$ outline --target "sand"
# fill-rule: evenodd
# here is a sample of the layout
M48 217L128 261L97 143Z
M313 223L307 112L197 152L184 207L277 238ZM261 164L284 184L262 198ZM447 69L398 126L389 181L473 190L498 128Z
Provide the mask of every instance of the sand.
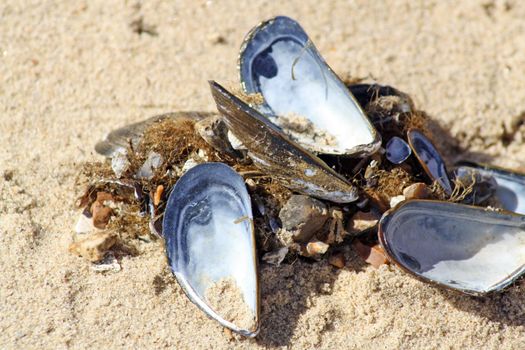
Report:
M211 308L227 321L232 323L239 328L245 330L255 331L256 327L255 317L254 313L244 299L242 291L235 280L232 278L224 278L212 284L206 289L205 298Z
M235 83L237 52L244 34L259 21L281 13L298 19L337 74L390 84L412 95L418 107L430 115L439 150L444 151L449 162L463 158L517 168L525 166L525 6L517 1L437 1L433 2L393 1L388 4L372 1L295 1L282 5L277 2L199 1L149 1L142 4L131 1L6 1L0 4L0 302L0 348L178 348L252 348L333 349L458 348L521 349L525 343L525 284L520 281L506 292L481 299L445 292L413 279L392 266L378 269L363 264L351 250L346 251L347 266L339 271L326 263L310 264L300 261L275 267L261 264L262 307L261 332L255 340L229 340L216 322L205 317L186 297L169 272L160 242L139 242L140 255L121 258L121 272L92 272L87 261L68 253L77 216L73 203L80 190L74 185L79 163L101 159L93 152L94 143L113 128L171 110L215 110L206 80Z

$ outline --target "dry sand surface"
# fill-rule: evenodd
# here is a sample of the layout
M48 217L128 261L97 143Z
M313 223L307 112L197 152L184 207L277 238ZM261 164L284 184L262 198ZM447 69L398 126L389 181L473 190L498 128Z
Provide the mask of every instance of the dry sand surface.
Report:
M29 348L325 348L391 349L400 348L525 348L525 283L519 282L505 293L479 299L442 291L412 279L394 267L375 268L363 264L348 250L349 266L337 271L328 265L299 262L277 268L262 265L262 329L256 340L229 340L218 325L204 316L184 295L167 268L161 243L139 243L140 256L122 258L120 273L92 272L88 262L68 253L77 212L72 205L80 190L74 186L79 163L100 159L93 151L94 143L112 128L162 112L177 110L215 110L206 81L237 82L236 59L243 36L255 23L280 13L298 19L336 72L396 86L412 95L418 106L431 116L439 147L451 162L461 157L516 168L525 166L525 5L517 1L392 1L386 4L375 1L296 1L285 4L266 1L83 1L5 1L0 6L0 349ZM146 31L139 35L129 24L142 17Z

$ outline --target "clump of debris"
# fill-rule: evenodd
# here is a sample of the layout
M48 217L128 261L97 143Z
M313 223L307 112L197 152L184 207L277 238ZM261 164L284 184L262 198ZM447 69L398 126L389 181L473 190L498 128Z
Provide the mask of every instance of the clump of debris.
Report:
M137 254L136 241L152 241L162 236L162 219L168 196L175 183L186 171L199 164L207 162L222 162L234 168L244 179L251 197L254 210L254 225L259 254L264 262L277 265L295 260L298 256L315 260L326 257L333 266L340 268L345 266L344 256L338 252L337 247L350 240L356 253L375 266L387 263L374 235L381 214L405 199L451 199L440 186L430 183L419 163L412 157L398 165L386 160L385 142L394 137L406 138L406 131L414 126L431 138L425 122L425 114L415 110L412 102L407 95L391 88L395 92L385 96L380 93L381 88L371 84L365 95L355 95L383 138L383 147L373 155L360 159L322 158L326 163L360 188L360 200L350 205L335 204L295 193L274 180L272 174L264 173L252 164L247 151L237 141L218 114L193 112L178 112L155 117L114 131L96 146L97 151L107 157L106 161L82 164L77 181L78 187L84 189L76 204L81 212L75 228L75 237L69 251L100 265L99 270L115 270L115 259L122 255ZM457 184L454 197L464 199L472 189L471 184ZM251 104L262 104L261 96L240 96ZM301 128L294 124L296 132Z

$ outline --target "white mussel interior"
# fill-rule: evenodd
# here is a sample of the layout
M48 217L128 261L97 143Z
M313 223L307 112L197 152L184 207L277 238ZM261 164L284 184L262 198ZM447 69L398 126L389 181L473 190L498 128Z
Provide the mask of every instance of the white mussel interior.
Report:
M278 17L264 26L252 37L241 54L241 78L248 93L260 92L263 96L265 103L261 111L272 116L272 120L300 143L311 150L323 153L342 154L365 145L369 147L377 142L377 134L361 108L343 83L328 67L302 29L297 23L287 17ZM302 122L301 128L310 129L306 134L288 126Z
M485 167L476 164L466 165L461 165L462 168L469 168L484 175L488 175L493 177L497 184L496 190L494 196L503 209L525 215L525 176L502 169Z
M423 278L470 294L481 294L494 290L502 289L523 273L525 269L525 217L508 213L495 212L475 207L445 202L429 201L408 201L383 218L381 224L381 242L388 254L403 267Z
M192 301L211 316L226 326L242 334L249 336L255 335L258 319L258 292L255 247L252 219L251 203L243 179L231 168L221 163L204 163L189 170L177 183L168 200L163 226L169 262L178 281ZM233 280L242 293L243 299L238 301L246 304L253 314L253 325L244 328L229 321L207 302L207 290L214 284L226 279Z

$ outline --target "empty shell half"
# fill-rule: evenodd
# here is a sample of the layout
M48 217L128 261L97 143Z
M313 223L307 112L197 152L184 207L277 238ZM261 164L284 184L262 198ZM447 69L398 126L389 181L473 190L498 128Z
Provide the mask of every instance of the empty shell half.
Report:
M525 215L525 175L521 173L501 168L478 164L470 162L461 162L457 167L456 172L469 170L474 171L487 178L492 178L495 182L495 188L494 197L503 209Z
M240 51L239 66L242 88L249 94L260 93L265 101L256 107L304 147L314 152L326 154L356 156L374 153L380 146L380 137L359 104L345 85L325 62L304 30L297 22L287 17L279 16L262 23L251 30L246 37ZM297 132L296 125L311 130L309 133Z
M439 201L414 200L403 202L393 209L385 213L379 223L379 240L390 260L409 273L424 281L433 283L471 295L481 295L494 291L499 291L509 285L525 272L525 216L507 212L497 212L478 207Z
M204 163L191 169L178 180L169 197L163 222L163 232L166 242L168 261L177 280L191 301L199 307L208 315L223 325L240 334L251 337L257 335L259 319L259 300L256 251L250 198L242 178L233 169L222 163Z

